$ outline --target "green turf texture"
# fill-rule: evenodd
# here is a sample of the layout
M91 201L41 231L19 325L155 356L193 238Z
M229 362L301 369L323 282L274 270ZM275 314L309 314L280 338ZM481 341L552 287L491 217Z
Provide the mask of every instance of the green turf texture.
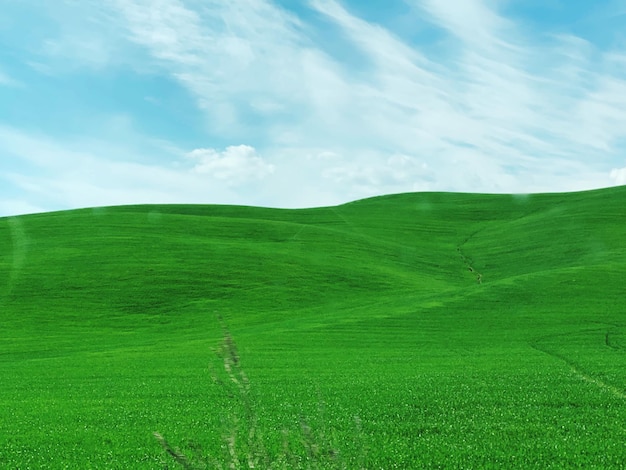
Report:
M212 379L220 364L213 351L227 326L239 349L242 367L249 378L255 423L268 462L279 462L287 442L292 467L315 468L301 436L304 422L321 446L332 450L336 466L348 468L624 468L626 458L626 186L589 192L519 196L431 193L403 194L367 199L335 207L299 210L197 205L131 206L77 210L0 219L0 468L173 468L174 463L152 435L156 430L184 453L221 458L226 454L225 439L234 427L243 436L250 417L233 418L242 412L241 400Z

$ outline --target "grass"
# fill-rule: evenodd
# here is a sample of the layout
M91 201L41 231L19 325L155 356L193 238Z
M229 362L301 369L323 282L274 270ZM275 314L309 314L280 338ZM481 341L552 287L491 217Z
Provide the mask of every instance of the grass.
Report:
M427 193L379 197L330 208L287 210L224 206L133 206L90 209L0 219L0 377L0 468L170 468L176 461L152 434L158 431L177 453L219 468L233 462L228 443L236 429L239 455L260 455L257 468L496 468L621 468L626 460L626 303L623 286L626 273L626 187L579 193L513 196ZM229 327L250 386L244 397L212 380L223 363L211 352L223 339L220 316ZM312 445L325 450L312 455ZM249 445L250 428L257 433Z

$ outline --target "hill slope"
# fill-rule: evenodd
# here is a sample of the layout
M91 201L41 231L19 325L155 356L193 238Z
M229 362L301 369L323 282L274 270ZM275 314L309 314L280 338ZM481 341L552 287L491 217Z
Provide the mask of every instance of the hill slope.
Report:
M378 197L335 207L301 210L285 210L224 206L132 206L91 209L0 219L0 317L5 333L0 340L0 370L4 385L0 392L0 466L26 468L88 467L101 468L153 468L166 458L150 433L160 430L170 441L203 445L202 455L223 455L222 434L232 432L231 413L244 413L235 429L253 426L263 434L267 456L280 455L285 439L282 430L295 434L302 419L320 434L315 437L337 451L342 465L390 468L503 466L508 467L619 467L626 459L623 443L626 436L626 303L623 284L626 273L626 187L587 192L523 196L423 193ZM214 385L206 368L221 337L220 316L233 334L252 385L255 415ZM294 459L289 466L306 466L306 447L294 437Z

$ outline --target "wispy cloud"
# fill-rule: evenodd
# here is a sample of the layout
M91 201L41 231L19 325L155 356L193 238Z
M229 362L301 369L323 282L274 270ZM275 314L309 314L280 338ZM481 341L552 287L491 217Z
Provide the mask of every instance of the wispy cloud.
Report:
M60 143L41 135L24 133L16 129L0 126L0 142L3 148L3 158L5 162L18 161L22 163L0 172L0 178L17 188L19 192L12 198L5 197L0 209L5 210L11 206L16 211L24 207L37 207L47 210L71 207L85 207L134 203L178 203L194 201L208 203L243 203L247 195L234 193L225 182L194 172L191 165L182 165L184 158L170 161L167 166L126 160L112 160L106 157L107 142L78 142L67 141Z
M316 48L298 20L271 3L260 1L210 2L206 8L193 11L181 2L163 1L157 16L147 3L125 1L118 4L127 19L133 39L147 47L186 86L196 94L209 115L229 130L249 129L265 134L270 144L281 137L307 145L327 142L332 146L354 147L355 139L371 150L393 146L407 152L436 152L437 158L469 146L498 161L510 164L512 154L525 160L535 158L538 165L548 157L598 158L607 155L624 136L624 78L613 65L625 57L615 53L600 53L583 39L572 37L535 37L479 0L451 3L431 1L415 2L429 17L432 23L447 32L446 57L429 57L419 52L419 45L407 44L385 28L360 20L335 0L313 0L309 5L335 23L350 42L364 54L364 72L343 66L328 51ZM286 123L275 117L269 125L255 126L253 114L277 115L282 109L296 115L293 122Z
M161 0L157 2L141 0L120 0L113 3L125 22L129 39L145 47L154 59L185 87L197 97L199 107L206 112L211 131L234 136L242 136L250 131L254 120L289 110L281 96L294 96L298 88L290 69L297 66L299 51L296 19L279 8L265 1L207 2L201 7L194 9L178 0Z
M616 185L626 185L626 167L623 168L613 169L610 175Z
M23 86L23 84L19 81L13 78L6 73L4 72L0 69L0 86L13 87L19 86Z
M152 77L166 77L187 92L204 121L196 123L203 138L190 142L173 133L157 136L179 151L149 165L147 174L160 183L142 187L161 188L149 197L179 200L204 194L208 200L282 205L332 203L381 193L420 190L519 192L574 190L624 183L623 168L626 163L626 53L575 30L533 25L499 3L485 0L407 0L420 32L394 29L382 19L377 23L356 14L355 4L347 0L311 0L295 4L265 0L106 0L80 3L80 13L91 12L89 22L65 21L61 35L43 37L40 50L54 61L60 58L92 71L119 70ZM91 158L83 161L107 173L107 156L83 146ZM196 188L191 194L165 182L165 177ZM145 171L116 161L114 171ZM137 132L134 141L155 139ZM621 21L607 2L613 23ZM15 158L32 159L32 155L15 152ZM51 158L44 157L31 165L42 165ZM140 124L142 115L132 116Z

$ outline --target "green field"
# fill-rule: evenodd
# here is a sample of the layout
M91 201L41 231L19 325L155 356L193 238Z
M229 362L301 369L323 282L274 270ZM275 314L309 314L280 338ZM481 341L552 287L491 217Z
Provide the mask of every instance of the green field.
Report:
M285 210L227 206L132 206L77 210L0 219L0 468L173 468L177 465L152 434L158 432L194 462L216 468L237 462L246 469L250 453L260 468L625 468L626 456L626 186L589 192L522 196L421 193L379 197L328 208ZM237 346L250 389L241 390L228 377L216 352L226 327Z

